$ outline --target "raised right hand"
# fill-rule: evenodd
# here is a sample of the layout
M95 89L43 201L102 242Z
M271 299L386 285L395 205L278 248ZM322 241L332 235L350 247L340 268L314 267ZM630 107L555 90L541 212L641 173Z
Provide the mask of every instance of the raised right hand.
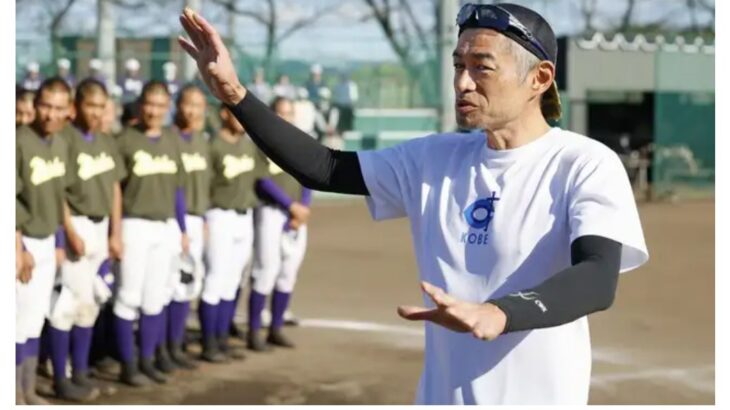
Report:
M181 36L177 39L181 46L196 62L202 78L214 96L223 102L234 106L245 97L246 90L240 83L234 66L229 53L218 32L201 16L191 9L186 7L180 17L180 22L190 38L189 40Z

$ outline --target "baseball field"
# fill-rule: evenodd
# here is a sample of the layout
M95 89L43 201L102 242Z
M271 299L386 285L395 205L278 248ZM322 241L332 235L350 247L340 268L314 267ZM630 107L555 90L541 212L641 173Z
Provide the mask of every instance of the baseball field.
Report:
M309 246L293 301L293 309L302 321L301 326L286 329L299 346L295 349L256 354L248 352L245 360L223 365L203 364L198 372L179 371L169 384L133 390L115 383L116 394L99 398L96 403L121 404L409 404L413 399L422 363L423 345L422 327L402 320L395 314L398 304L421 304L421 300L407 220L372 223L362 200L319 200L313 208ZM591 317L594 360L591 404L713 404L715 400L714 339L714 200L702 200L689 202L641 204L640 211L651 259L647 265L622 277L613 308ZM245 302L238 313L245 316Z

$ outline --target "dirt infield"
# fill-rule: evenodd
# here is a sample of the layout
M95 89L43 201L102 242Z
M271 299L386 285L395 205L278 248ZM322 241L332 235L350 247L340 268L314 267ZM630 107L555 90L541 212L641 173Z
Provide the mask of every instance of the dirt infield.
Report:
M298 349L259 354L247 354L246 360L227 365L204 365L196 372L179 372L169 384L135 390L124 387L111 396L100 398L97 403L136 404L411 404L422 363L422 328L400 320L394 311L399 304L420 304L417 274L406 220L372 223L362 201L335 200L316 203L310 228L310 245L292 306L303 322L301 327L287 329L298 344ZM714 396L714 201L641 205L640 211L652 259L646 266L622 277L613 309L591 317L594 363L591 404L713 404Z

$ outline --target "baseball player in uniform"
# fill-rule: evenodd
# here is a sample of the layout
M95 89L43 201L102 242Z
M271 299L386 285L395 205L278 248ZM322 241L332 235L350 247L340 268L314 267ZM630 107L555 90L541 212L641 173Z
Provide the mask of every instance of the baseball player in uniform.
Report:
M35 117L34 102L34 94L32 91L26 90L21 87L16 87L16 128L22 125L28 125L32 123Z
M307 237L307 229L306 224L309 217L309 205L311 201L311 191L303 187L291 176L261 154L266 165L267 175L257 181L257 191L263 203L256 211L255 226L255 258L252 272L253 282L249 298L249 331L247 335L247 344L250 349L257 351L266 350L266 345L260 335L261 316L267 297L271 294L271 318L267 342L272 345L284 347L294 347L293 343L282 333L284 318L296 280L297 274L305 253ZM289 122L293 121L293 103L286 98L278 97L271 104L272 109L282 118Z
M630 182L618 156L600 142L548 124L562 114L555 80L557 41L549 24L535 11L513 4L465 5L458 13L459 37L453 54L456 120L462 129L478 129L484 132L437 134L381 150L354 152L334 151L313 142L310 137L280 119L241 86L221 37L206 20L186 10L180 21L192 39L179 39L183 47L194 58L213 94L226 103L257 145L282 168L310 188L365 196L372 215L376 220L408 217L426 306L400 306L397 313L405 319L425 321L424 365L415 401L422 404L587 404L591 373L591 350L587 315L611 307L620 273L639 267L649 259Z
M171 290L171 301L166 309L167 319L167 345L161 344L158 360L161 367L179 366L190 369L196 367L182 351L185 333L185 327L191 301L198 298L202 289L202 283L204 275L203 257L204 243L204 215L208 208L210 191L210 172L208 143L203 134L204 118L206 107L206 99L201 89L193 85L187 85L180 90L176 100L175 129L178 134L182 162L185 178L185 198L187 213L184 218L189 240L189 248L193 266L192 277L182 276ZM173 269L180 269L179 264L174 264ZM165 353L169 347L169 361Z
M137 386L148 384L150 379L158 383L166 383L167 377L155 367L154 358L156 348L162 338L165 327L163 309L169 301L171 288L178 279L171 266L174 255L179 254L180 249L187 253L187 236L185 232L185 211L184 175L179 149L178 136L168 129L163 129L163 122L169 106L169 94L164 83L153 81L146 83L140 96L140 123L136 126L125 129L117 139L121 161L127 177L122 181L123 198L122 242L123 246L118 290L114 307L116 335L122 367L120 380L128 385ZM134 359L134 321L139 318L139 363Z
M24 125L16 129L16 202L21 215L28 213L18 228L22 235L22 245L31 256L34 263L31 276L27 282L16 281L16 379L20 379L22 392L19 402L27 404L48 404L36 394L36 370L39 352L39 340L49 308L57 265L56 245L62 246L63 240L62 224L64 211L65 189L71 179L66 171L68 150L66 142L58 136L66 120L71 92L67 84L61 78L51 78L41 84L35 100L36 118L30 126Z
M229 329L235 310L235 301L236 293L242 282L242 272L251 255L253 244L253 209L257 201L254 190L254 183L260 172L260 166L257 162L256 148L246 135L243 127L233 117L227 109L221 109L222 128L210 143L210 156L212 173L210 207L206 214L209 230L209 240L207 247L208 270L205 279L198 312L201 324L203 343L202 359L211 362L219 362L238 357L237 353L228 347Z
M94 291L95 279L102 264L109 256L110 246L118 257L121 250L121 191L118 180L122 177L116 145L111 136L99 133L108 96L104 85L93 79L86 79L79 84L75 97L77 115L73 127L63 135L69 150L69 162L66 170L73 176L73 183L67 189L67 210L64 223L68 256L61 267L60 286L53 299L49 319L50 354L53 367L55 393L60 398L75 401L86 401L94 399L98 394L98 390L88 378L89 355L93 328L100 306L109 297ZM71 351L72 379L67 378L65 370L69 352Z

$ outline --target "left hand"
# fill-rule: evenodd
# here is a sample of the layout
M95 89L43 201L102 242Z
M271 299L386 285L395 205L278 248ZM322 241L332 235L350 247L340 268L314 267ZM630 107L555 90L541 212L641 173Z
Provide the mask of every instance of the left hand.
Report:
M472 303L459 300L448 294L438 287L425 282L421 282L422 290L429 296L437 307L431 309L415 306L398 306L398 314L408 320L427 320L456 332L464 333L468 332L478 339L490 341L494 339L504 332L506 321L506 315L497 306L487 303Z
M294 217L291 217L288 222L288 228L291 230L296 230L300 228L300 227L305 224L300 220Z
M189 255L189 250L190 246L189 241L189 237L186 233L182 233L181 238L181 242L182 252L187 255Z

